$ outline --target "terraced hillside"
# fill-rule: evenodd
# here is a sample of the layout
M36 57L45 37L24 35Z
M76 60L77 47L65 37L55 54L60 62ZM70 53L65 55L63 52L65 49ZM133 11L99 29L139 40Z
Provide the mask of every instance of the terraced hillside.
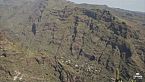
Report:
M120 78L124 82L130 82L134 74L138 72L145 77L145 32L144 34L145 26L145 13L140 12L136 12L118 9L110 8L106 6L95 5L85 4L76 4L68 1L62 0L5 0L0 0L0 64L0 82L115 82L119 82Z

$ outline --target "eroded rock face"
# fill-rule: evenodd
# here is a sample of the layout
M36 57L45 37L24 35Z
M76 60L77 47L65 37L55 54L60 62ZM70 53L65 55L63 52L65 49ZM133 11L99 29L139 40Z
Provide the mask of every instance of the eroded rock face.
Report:
M129 43L125 40L133 38L132 32L130 28L130 26L125 23L120 21L121 22L116 21L117 17L116 19L109 11L102 10L98 11L96 11L81 9L77 8L77 15L79 11L81 14L81 16L73 16L73 14L67 17L65 21L71 17L73 18L72 24L69 26L71 26L70 41L68 46L69 46L70 55L72 55L72 58L75 57L79 60L80 59L86 61L84 60L88 60L92 62L95 61L104 69L102 70L106 70L110 73L114 73L116 68L119 67L123 67L129 64L135 65L134 61L132 58L133 54L134 56L133 47L130 45L133 43ZM124 71L128 72L125 74L121 74L121 78L122 77L126 80L128 79L124 77L131 77L130 72L130 67L126 67L128 68L120 68L122 72ZM113 33L110 33L105 30L104 31L103 25L101 26L98 24L101 22L96 22L98 21L105 22L100 24L103 24L108 28L106 29L112 32ZM95 67L91 68L88 68L87 71L91 73L94 73ZM86 69L80 67L81 71ZM78 26L81 25L84 24L84 26L82 27ZM85 76L80 74L78 75L80 75L85 78ZM88 16L86 17L82 17L82 15ZM61 46L64 48L67 46L63 46ZM98 38L101 40L96 39L94 38ZM64 43L62 43L62 45L66 44ZM84 66L84 62L80 62L83 63ZM70 66L72 66L71 63Z
M127 38L128 32L130 32L127 25L125 24L119 24L111 23L109 27L108 28L112 30L115 34L120 35L125 38Z
M12 82L15 76L18 76L16 80L28 82L32 81L37 82L45 81L54 82L112 82L111 78L115 78L114 75L117 68L120 72L119 76L122 80L126 82L137 72L141 72L144 77L145 50L144 45L144 37L141 36L141 30L133 30L134 27L130 26L127 22L120 21L115 15L112 11L107 10L103 9L91 9L76 7L78 6L72 4L69 6L67 5L71 4L62 0L36 0L36 2L32 0L33 5L29 9L22 6L21 9L26 8L22 11L18 11L23 15L16 14L15 17L10 17L8 23L11 22L10 28L5 29L5 33L0 32L0 74L3 75L0 80L8 82ZM15 71L20 73L22 74L15 74ZM24 4L28 6L28 3ZM11 21L15 19L17 21ZM64 5L61 4L64 3ZM10 27L9 26L4 27Z

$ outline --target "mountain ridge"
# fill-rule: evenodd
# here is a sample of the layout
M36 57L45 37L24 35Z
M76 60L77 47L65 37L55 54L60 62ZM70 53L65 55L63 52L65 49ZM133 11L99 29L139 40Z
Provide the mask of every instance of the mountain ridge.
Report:
M32 2L22 3L21 7L13 7L12 10L6 10L10 7L0 7L0 10L5 11L5 12L0 12L1 19L0 20L0 24L1 28L0 37L5 37L8 41L3 41L4 38L0 38L2 47L0 51L0 74L0 80L4 82L14 82L23 81L27 82L31 81L38 82L44 81L57 82L97 82L95 81L104 82L113 82L112 78L119 82L118 80L121 79L125 82L128 82L136 72L140 72L145 77L145 65L144 67L145 59L145 49L144 45L145 40L144 31L144 21L143 16L145 15L140 15L133 12L128 11L114 10L111 8L102 8L100 6L88 5L89 6L76 4L62 0L35 0ZM118 75L115 75L116 71L120 71ZM6 12L10 12L8 15ZM7 42L5 46L5 42Z

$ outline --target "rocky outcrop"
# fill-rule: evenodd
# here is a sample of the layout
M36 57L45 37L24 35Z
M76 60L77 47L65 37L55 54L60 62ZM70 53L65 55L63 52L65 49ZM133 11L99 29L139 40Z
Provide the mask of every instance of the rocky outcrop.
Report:
M98 59L93 55L92 55L85 53L81 48L79 54L81 56L83 56L87 58L91 61Z
M108 28L114 32L115 34L120 35L125 38L129 37L128 36L128 32L130 32L127 25L123 23L119 24L113 23L112 22Z
M56 72L57 72L56 75L57 77L59 77L60 82L85 82L83 81L83 78L80 77L81 77L70 72L69 70L66 70L67 68L64 67L56 58L55 63L53 64L53 68L55 69ZM59 73L57 74L57 73Z

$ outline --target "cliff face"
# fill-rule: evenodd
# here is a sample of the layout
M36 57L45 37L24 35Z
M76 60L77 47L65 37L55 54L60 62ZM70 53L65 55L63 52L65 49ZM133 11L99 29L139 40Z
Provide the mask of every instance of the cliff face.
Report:
M142 73L141 75L145 76L145 49L144 22L143 18L145 14L137 12L133 12L129 11L112 9L108 7L100 6L88 5L84 6L84 4L76 4L63 0L41 0L21 1L11 0L11 2L7 0L8 2L1 5L0 10L4 12L0 12L0 51L0 80L4 82L14 82L21 81L30 82L31 81L38 82L44 81L57 82L112 82L114 78L115 80L121 79L125 82L129 81L136 72ZM14 2L20 3L22 5L15 5ZM120 73L116 76L116 71ZM9 15L5 13L10 12ZM9 3L14 3L12 5Z

